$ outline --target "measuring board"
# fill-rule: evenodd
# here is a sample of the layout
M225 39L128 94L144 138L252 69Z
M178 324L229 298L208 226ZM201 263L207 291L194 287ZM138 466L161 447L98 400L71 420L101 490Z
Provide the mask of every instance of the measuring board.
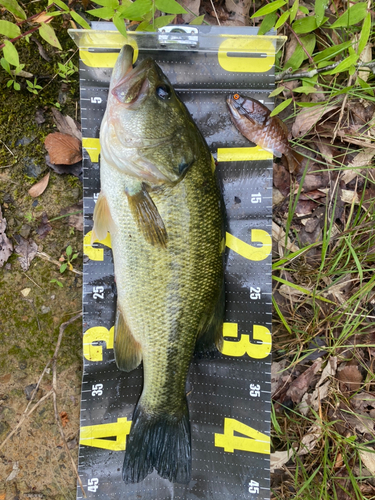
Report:
M232 125L226 103L227 94L237 92L258 99L271 108L273 104L267 97L274 86L274 56L282 41L282 37L256 37L253 28L179 27L164 28L160 33L129 33L128 40L136 49L135 54L139 62L150 55L158 63L187 107L204 136L215 159L227 215L226 228L227 263L225 273L226 306L223 351L207 356L193 358L186 387L192 434L192 479L188 485L173 484L153 473L139 484L124 484L121 475L127 437L130 431L132 414L142 389L142 366L128 373L117 370L113 350L116 295L110 237L91 246L92 214L100 191L99 168L100 147L99 130L105 109L111 72L124 39L118 32L108 30L108 23L96 23L95 30L69 30L80 49L81 113L83 141L84 223L83 351L84 368L82 385L79 472L88 499L166 500L175 499L265 500L269 499L271 316L272 155L249 143ZM84 498L78 486L77 499Z

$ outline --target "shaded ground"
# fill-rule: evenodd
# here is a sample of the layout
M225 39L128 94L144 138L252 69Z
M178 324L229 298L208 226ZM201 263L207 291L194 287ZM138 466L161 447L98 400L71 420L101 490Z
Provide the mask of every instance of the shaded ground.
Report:
M74 116L78 100L78 74L70 90L62 93L62 80L56 77L41 96L34 96L24 88L19 93L6 88L3 80L1 87L0 152L0 204L7 223L6 233L14 247L21 241L24 253L33 246L57 262L69 245L80 254L73 264L78 270L82 263L82 232L68 225L68 217L51 220L61 215L61 210L77 203L82 197L81 181L70 175L58 175L52 171L47 189L40 197L32 198L28 193L29 188L50 169L45 162L44 137L55 130L50 104L66 100L62 107L63 111ZM32 390L54 352L60 325L81 310L82 276L67 270L61 275L58 265L38 256L34 257L26 271L22 268L17 256L13 254L0 272L0 444L19 421L25 409ZM56 424L51 396L35 411L0 451L0 500L33 498L74 499L76 479L73 473ZM78 320L66 329L58 356L58 412L66 412L64 431L73 456L77 462L81 373L82 367L82 321ZM40 56L33 45L24 45L28 62L27 70L40 76ZM31 407L51 389L52 375L50 367L42 381L36 398ZM53 62L43 64L41 84L47 84L55 74ZM39 126L36 121L37 113L45 119ZM66 40L66 50L74 45ZM47 49L53 58L54 50ZM61 286L50 280L59 280Z

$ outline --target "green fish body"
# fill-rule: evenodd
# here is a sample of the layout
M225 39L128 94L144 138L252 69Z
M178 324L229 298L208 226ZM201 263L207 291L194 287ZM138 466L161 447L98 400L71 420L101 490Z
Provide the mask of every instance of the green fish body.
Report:
M168 80L153 60L147 59L132 69L132 49L124 46L113 70L106 112L101 126L101 192L94 211L94 234L100 241L110 231L118 296L114 346L116 363L121 370L131 371L143 361L144 383L142 393L134 412L124 460L123 478L126 483L139 482L155 469L160 476L173 482L188 483L191 475L191 448L190 427L185 386L190 363L195 350L210 350L222 342L223 292L223 223L221 197L214 172L214 162L206 144L184 105L178 98Z

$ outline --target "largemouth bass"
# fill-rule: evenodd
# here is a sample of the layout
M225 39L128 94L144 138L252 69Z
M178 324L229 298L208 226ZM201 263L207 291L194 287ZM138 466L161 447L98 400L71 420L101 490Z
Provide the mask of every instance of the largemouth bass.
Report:
M113 70L106 109L100 130L101 158L100 168L101 190L94 212L93 238L103 239L110 231L118 296L114 344L115 360L120 370L131 371L143 361L144 381L142 393L133 414L131 430L127 442L122 475L126 483L140 482L155 469L160 476L173 482L188 483L191 476L191 434L185 386L190 363L195 350L211 350L222 343L223 299L223 225L221 196L214 172L214 161L202 136L183 103L179 99L166 76L152 59L146 59L133 69L132 63L133 51L127 44L122 49Z
M231 116L233 122L238 130L249 140L279 158L285 155L291 173L299 169L303 156L292 150L288 140L288 130L286 126L278 116L270 117L270 110L260 102L249 97L242 96L237 93L227 97L227 103Z

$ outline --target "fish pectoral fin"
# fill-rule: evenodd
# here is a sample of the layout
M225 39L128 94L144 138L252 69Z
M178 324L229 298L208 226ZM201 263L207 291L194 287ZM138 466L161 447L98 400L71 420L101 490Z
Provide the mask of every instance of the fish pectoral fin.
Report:
M275 157L280 158L282 157L282 153L279 151L275 149L269 151L272 152Z
M128 372L136 368L140 363L142 359L141 346L134 338L130 330L120 309L117 309L116 319L114 333L114 351L116 363L119 369Z
M105 239L109 230L112 220L107 200L104 194L100 193L95 206L93 217L94 224L91 237L91 245L96 239L100 241Z
M195 354L202 354L211 352L217 349L220 350L223 343L223 321L225 305L225 297L224 282L223 284L217 302L213 311L208 320L204 322L202 329L197 339L195 350Z
M162 219L152 199L146 189L143 186L142 189L134 194L131 195L127 193L127 195L129 202L129 206L136 221L146 240L147 241L154 246L166 247L168 239L167 232Z

